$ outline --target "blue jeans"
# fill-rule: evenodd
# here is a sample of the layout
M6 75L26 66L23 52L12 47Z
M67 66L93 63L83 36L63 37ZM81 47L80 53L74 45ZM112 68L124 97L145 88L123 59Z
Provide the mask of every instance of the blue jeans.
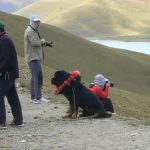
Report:
M31 76L30 89L31 99L35 99L39 100L41 97L41 91L43 83L43 77L41 65L41 61L39 60L34 60L28 63L29 65L30 70L31 72Z
M22 110L19 98L17 92L15 85L15 80L10 80L0 79L0 124L6 123L6 111L4 99L5 95L11 108L11 111L14 118L14 123L17 124L22 124L23 122Z

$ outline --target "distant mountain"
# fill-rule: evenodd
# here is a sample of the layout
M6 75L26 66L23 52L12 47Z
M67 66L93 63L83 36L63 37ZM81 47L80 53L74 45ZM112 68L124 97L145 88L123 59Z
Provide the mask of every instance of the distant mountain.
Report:
M41 17L43 22L53 25L57 26L70 32L83 37L97 37L95 36L102 37L109 36L111 37L129 35L136 35L149 32L150 20L149 18L150 14L149 8L150 6L150 2L146 0L89 0L84 1L80 0L70 0L72 1L64 0L40 0L14 13L15 14L23 16L28 17L32 14L39 14Z
M11 13L17 11L19 9L21 9L26 6L30 4L36 0L18 0L20 1L16 0L18 1L14 0L0 0L0 11L7 12L7 13Z

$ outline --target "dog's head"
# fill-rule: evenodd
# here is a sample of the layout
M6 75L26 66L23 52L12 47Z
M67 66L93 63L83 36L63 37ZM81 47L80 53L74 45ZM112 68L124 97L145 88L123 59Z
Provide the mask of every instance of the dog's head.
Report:
M60 71L56 71L54 75L54 77L52 77L51 82L53 85L58 86L62 84L65 80L67 80L70 75L70 73L63 70L58 70Z
M56 71L54 75L54 77L52 77L51 82L52 84L58 87L59 86L64 83L64 80L67 85L68 85L72 83L80 83L81 78L80 73L78 70L73 71L69 73L69 72L62 70L58 70L60 71ZM72 82L73 81L75 82Z

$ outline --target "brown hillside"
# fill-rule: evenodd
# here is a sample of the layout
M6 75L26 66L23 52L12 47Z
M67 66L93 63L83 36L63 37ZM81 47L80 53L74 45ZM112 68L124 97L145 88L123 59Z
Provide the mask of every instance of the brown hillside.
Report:
M28 17L32 14L36 13L40 15L45 23L46 23L60 27L68 31L81 36L86 37L102 37L109 36L109 37L129 35L137 35L143 33L149 33L149 27L150 23L149 19L150 11L149 13L150 2L146 0L110 0L88 0L84 1L78 0L74 0L70 1L66 0L55 0L50 1L46 0L40 0L14 13L16 14Z

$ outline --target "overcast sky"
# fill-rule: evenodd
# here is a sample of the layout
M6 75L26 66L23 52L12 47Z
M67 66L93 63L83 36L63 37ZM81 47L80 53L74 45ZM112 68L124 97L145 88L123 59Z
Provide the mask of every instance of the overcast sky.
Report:
M10 13L14 12L19 9L26 6L27 5L35 1L38 1L36 0L0 0L0 11L2 11Z

